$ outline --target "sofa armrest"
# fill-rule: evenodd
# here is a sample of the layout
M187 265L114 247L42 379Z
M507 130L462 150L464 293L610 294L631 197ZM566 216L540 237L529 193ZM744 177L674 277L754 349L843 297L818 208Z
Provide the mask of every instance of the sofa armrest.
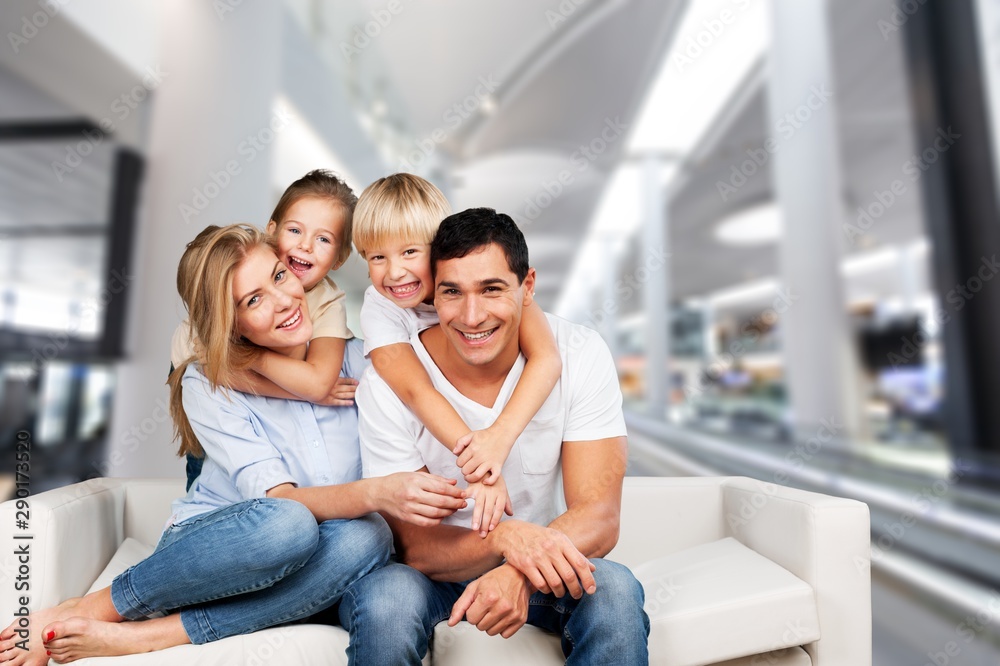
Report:
M29 598L28 608L33 611L52 606L70 597L82 595L98 576L123 540L124 481L120 479L99 478L42 493L28 497L28 529L18 529L16 500L12 500L0 505L0 602L0 617L11 618L19 605L21 595ZM18 547L28 549L23 559L14 554Z
M172 502L185 495L185 478L150 478L148 479L129 479L124 482L125 499L123 525L124 527L123 538L133 538L146 545L155 546L158 542L171 512Z
M727 533L810 584L815 592L821 635L821 640L805 646L815 666L871 666L870 521L868 507L864 503L785 487L737 476L726 480L722 485L724 520Z

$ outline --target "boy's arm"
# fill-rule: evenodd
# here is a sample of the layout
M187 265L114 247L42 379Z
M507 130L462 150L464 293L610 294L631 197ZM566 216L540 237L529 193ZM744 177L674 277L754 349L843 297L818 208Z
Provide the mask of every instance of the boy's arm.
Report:
M533 300L524 310L519 330L519 345L526 358L525 368L507 404L492 426L486 430L473 433L460 442L456 452L460 455L457 462L469 483L485 479L490 484L490 478L498 474L514 443L548 397L559 379L562 369L562 359L546 315Z
M373 367L394 393L416 416L437 440L453 451L458 440L471 431L450 403L435 388L426 370L420 362L410 343L396 343L373 349L369 354Z
M324 337L311 340L305 361L294 360L269 350L263 351L251 367L258 376L251 376L247 381L248 386L244 387L235 382L232 388L245 392L251 392L270 397L297 399L315 403L326 403L336 385L343 364L346 341L340 338Z

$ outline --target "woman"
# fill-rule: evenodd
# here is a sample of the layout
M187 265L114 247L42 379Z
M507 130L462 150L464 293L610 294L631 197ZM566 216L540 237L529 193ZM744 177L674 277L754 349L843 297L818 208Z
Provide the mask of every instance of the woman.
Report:
M181 441L181 454L204 447L207 458L202 474L186 496L174 503L173 514L154 554L117 577L110 587L30 616L29 651L18 647L13 624L0 635L0 664L43 666L49 657L62 664L82 658L152 651L187 643L199 644L305 618L334 604L353 581L387 563L392 535L377 510L417 524L433 524L465 505L463 492L441 477L417 473L362 480L355 408L328 406L242 394L226 389L264 348L296 358L304 358L312 328L302 286L277 257L271 240L251 226L207 228L189 245L179 267L178 286L203 349L201 363L186 362L171 375L171 410ZM357 378L362 360L357 345L345 355L344 373ZM128 622L179 609L176 613L142 622Z

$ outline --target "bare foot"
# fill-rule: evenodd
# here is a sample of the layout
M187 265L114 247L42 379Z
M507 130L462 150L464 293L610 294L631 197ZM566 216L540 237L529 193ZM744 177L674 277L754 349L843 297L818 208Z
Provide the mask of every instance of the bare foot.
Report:
M55 636L46 642L46 647L51 653L51 658L58 663L68 663L82 658L126 655L154 651L190 642L177 613L166 617L143 621L109 622L77 617L51 623L44 628L45 634Z
M43 640L43 630L50 623L74 616L74 610L82 599L74 598L53 607L29 615L26 620L19 617L0 633L0 665L5 666L45 666L49 660Z

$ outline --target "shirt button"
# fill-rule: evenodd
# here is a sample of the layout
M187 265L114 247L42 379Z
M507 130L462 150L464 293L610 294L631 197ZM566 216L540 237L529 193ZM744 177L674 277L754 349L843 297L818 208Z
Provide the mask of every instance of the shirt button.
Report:
M328 482L329 478L325 475L323 475L319 477L319 480L324 483Z
M319 444L318 440L312 440L312 446L314 447L318 447L319 445Z

